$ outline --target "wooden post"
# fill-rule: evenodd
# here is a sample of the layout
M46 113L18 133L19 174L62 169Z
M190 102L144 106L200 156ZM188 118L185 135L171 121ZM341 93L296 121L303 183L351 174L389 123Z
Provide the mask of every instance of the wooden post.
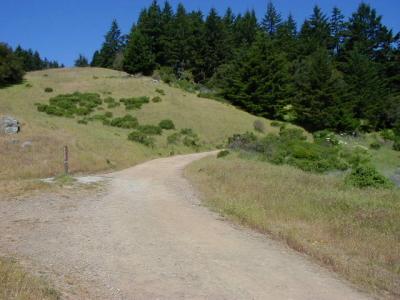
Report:
M65 175L68 175L69 171L69 159L68 146L64 146L64 171Z

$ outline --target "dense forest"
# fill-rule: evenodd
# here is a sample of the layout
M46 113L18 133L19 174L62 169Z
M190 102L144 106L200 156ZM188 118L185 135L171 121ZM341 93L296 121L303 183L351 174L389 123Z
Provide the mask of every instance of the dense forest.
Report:
M65 67L56 61L50 61L46 58L42 59L38 51L34 51L31 49L24 50L21 46L17 46L14 50L5 43L0 43L0 86L21 82L25 72L46 69L50 68L54 68Z
M106 35L102 48L94 53L91 65L122 70L132 73L152 74L156 69L173 74L179 80L189 80L206 87L217 95L250 112L262 116L294 122L312 131L326 129L342 132L366 131L400 127L400 48L399 35L382 24L382 17L367 4L361 3L356 11L346 19L338 7L334 7L329 15L316 6L308 19L298 27L291 14L285 20L270 1L263 20L258 20L253 10L235 16L230 7L222 17L214 8L205 17L201 11L188 11L180 3L175 11L167 1L161 7L156 0L149 7L142 10L129 35L122 35L115 19Z

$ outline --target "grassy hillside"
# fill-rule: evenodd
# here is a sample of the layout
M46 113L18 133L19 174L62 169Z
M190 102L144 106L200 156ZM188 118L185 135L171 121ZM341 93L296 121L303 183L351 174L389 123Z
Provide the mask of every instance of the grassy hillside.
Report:
M326 175L309 173L287 165L277 166L264 161L244 159L239 158L236 153L224 158L207 158L192 164L186 171L187 175L201 192L204 200L207 205L233 220L269 234L277 239L284 240L290 247L310 255L323 264L363 287L377 291L391 299L397 299L400 295L400 243L399 239L400 225L400 189L364 189L352 188L344 184L342 177L334 174Z
M62 145L70 146L71 168L72 172L92 172L123 168L159 156L196 151L180 144L172 146L167 144L167 132L157 137L155 147L151 148L127 140L127 135L133 130L105 126L98 122L91 122L87 125L77 124L77 119L51 116L38 112L35 103L48 103L48 99L59 94L72 93L76 91L98 93L103 97L113 97L117 101L121 98L147 96L151 98L158 96L162 97L162 102L145 104L141 109L128 112L138 118L140 124L156 124L163 119L172 119L178 129L191 128L200 138L202 150L214 148L219 145L229 136L235 133L252 130L255 117L229 105L198 97L162 83L156 83L149 77L133 78L122 72L97 68L75 68L71 69L55 69L28 73L24 83L0 90L0 115L12 115L22 122L22 133L12 136L0 136L0 179L11 178L29 178L44 177L57 174L62 171ZM103 105L104 111L110 111L115 116L122 116L126 114L124 106L110 109ZM266 119L266 131L275 131ZM44 88L52 88L54 92L46 93ZM166 95L161 95L155 89L162 89ZM28 141L33 143L23 148L23 143Z

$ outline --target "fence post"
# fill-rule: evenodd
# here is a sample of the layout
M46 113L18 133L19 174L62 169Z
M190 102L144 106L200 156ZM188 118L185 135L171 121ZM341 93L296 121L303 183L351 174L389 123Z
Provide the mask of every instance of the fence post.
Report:
M69 171L69 159L68 146L64 146L64 171L65 175L68 175Z

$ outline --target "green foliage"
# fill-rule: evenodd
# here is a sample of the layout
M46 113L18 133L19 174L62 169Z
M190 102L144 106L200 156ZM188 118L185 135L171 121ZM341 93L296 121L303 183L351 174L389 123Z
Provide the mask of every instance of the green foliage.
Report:
M74 65L76 67L88 67L89 65L89 63L86 57L81 54L80 54L78 58L75 60Z
M65 94L59 95L49 99L49 104L38 104L37 107L38 111L47 113L47 114L51 115L68 117L79 116L84 116L88 115L93 112L95 108L102 104L102 101L99 94L94 93L84 93L76 92L72 94Z
M393 148L393 150L398 151L400 151L400 137L396 137L394 141Z
M380 149L382 145L377 141L375 141L371 143L370 146L371 149L378 150Z
M321 130L323 131L318 131L313 133L314 140L319 143L328 143L334 145L338 145L339 143L339 141L335 134L331 132L328 130Z
M263 121L261 120L255 120L253 124L254 129L258 132L263 133L265 132L265 126Z
M150 147L154 146L154 139L151 137L140 131L133 131L128 135L128 139L132 141L137 142Z
M143 104L149 103L149 97L143 96L141 97L124 98L120 99L121 104L122 103L124 103L126 110L130 110L139 109L141 108Z
M200 146L200 142L199 137L195 134L190 136L185 136L183 139L183 144L187 147L195 148L196 149Z
M174 133L173 133L167 137L167 143L170 144L175 144L175 145L179 143L181 138L181 134L176 132Z
M223 150L219 152L218 151L217 158L222 158L227 156L231 153L227 150Z
M43 90L47 93L49 93L53 92L53 89L51 87L47 87Z
M269 124L273 127L279 127L283 124L281 122L277 121L273 121Z
M336 143L325 142L326 133L322 135L324 143L317 140L314 142L308 142L301 129L281 129L279 135L271 134L259 139L254 133L237 134L228 139L228 144L230 149L239 150L254 154L262 160L266 160L275 164L287 164L295 166L305 171L321 173L336 170L345 170L352 166L357 166L362 162L369 161L365 157L355 151L348 152Z
M161 95L165 95L165 91L163 89L157 88L156 91L158 93Z
M162 101L161 97L157 96L153 98L152 99L153 104L154 103L158 103Z
M23 78L24 74L23 67L18 58L14 54L11 48L9 48L5 43L0 43L0 87L5 85L17 83L21 82Z
M361 188L365 188L369 187L376 188L390 188L394 185L389 180L378 172L374 167L367 165L360 165L352 170L351 173L346 176L345 180L346 184L356 187Z
M126 115L123 117L118 117L111 120L110 125L110 126L122 128L131 129L138 127L139 125L137 118L134 117L130 115Z
M161 129L170 130L175 129L175 126L172 120L168 119L164 119L166 120L163 120L159 122L159 126Z
M380 134L382 137L383 138L386 140L394 141L396 137L395 132L393 130L389 129L386 129L382 131L381 130Z
M149 135L161 135L163 129L158 126L152 125L141 125L140 126L136 129L144 134Z
M183 135L191 136L196 134L194 132L193 129L189 128L183 128L184 129L181 129L180 133Z

